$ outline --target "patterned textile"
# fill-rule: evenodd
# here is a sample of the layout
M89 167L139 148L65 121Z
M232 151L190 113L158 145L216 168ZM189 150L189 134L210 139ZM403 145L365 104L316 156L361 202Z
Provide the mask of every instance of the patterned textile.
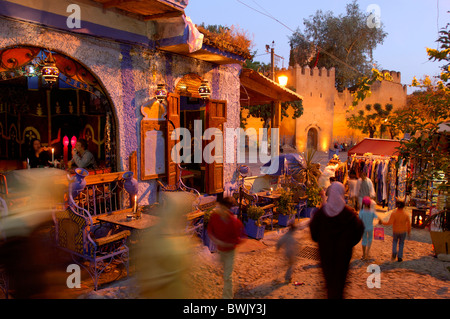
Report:
M378 167L377 176L378 183L377 184L377 200L378 202L382 202L383 200L383 170L384 162L381 162Z
M391 210L395 208L396 198L396 174L395 159L391 159L390 163L389 164L389 171L388 175L389 187L388 208L388 210Z
M399 166L398 175L398 192L397 196L402 199L403 198L405 198L406 192L406 183L407 171L407 167L406 162L404 165L403 163L403 159L402 159Z

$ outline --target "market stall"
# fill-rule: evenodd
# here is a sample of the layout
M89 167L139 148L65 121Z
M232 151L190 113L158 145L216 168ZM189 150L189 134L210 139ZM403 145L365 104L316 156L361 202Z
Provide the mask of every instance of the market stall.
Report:
M400 142L396 140L366 138L348 151L348 168L349 172L354 172L359 179L364 171L372 181L376 194L376 202L384 206L387 205L389 210L394 209L396 198L405 198L406 194L406 178L408 167L408 163L398 158L398 149Z

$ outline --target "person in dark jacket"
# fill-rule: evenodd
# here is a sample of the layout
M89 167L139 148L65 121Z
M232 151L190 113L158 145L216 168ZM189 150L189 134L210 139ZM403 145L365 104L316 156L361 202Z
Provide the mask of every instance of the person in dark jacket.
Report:
M329 299L343 299L345 284L350 261L352 256L353 247L361 240L364 229L364 225L357 215L354 209L346 205L344 197L345 189L342 183L338 182L333 182L327 190L327 201L314 215L310 223L310 228L312 239L318 243L322 269L326 281L327 295Z
M50 166L49 160L50 162L51 158L51 157L48 152L51 151L51 147L43 147L40 140L36 138L34 138L30 143L30 149L27 155L27 158L24 159L24 168L25 168L27 164L29 164L30 169L31 168L35 168L40 167Z

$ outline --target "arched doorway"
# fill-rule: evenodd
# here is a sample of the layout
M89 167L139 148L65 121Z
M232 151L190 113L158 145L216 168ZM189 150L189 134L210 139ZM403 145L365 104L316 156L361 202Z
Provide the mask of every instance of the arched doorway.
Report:
M307 149L312 149L317 150L318 140L318 132L316 128L311 128L308 130L307 137Z
M23 162L26 158L29 151L29 142L34 138L40 139L43 146L48 146L54 149L54 155L57 160L65 163L71 159L72 142L81 138L87 139L88 148L96 158L98 169L106 171L113 171L117 170L115 126L116 122L112 104L104 89L97 79L87 68L77 61L61 53L33 46L15 46L0 50L0 160ZM53 84L45 79L44 63L50 55L53 59L53 65L59 70L59 76Z

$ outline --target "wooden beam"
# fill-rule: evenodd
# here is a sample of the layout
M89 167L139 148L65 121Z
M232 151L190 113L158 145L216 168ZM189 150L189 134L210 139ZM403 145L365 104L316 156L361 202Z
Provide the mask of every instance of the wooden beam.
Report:
M265 85L262 84L251 79L247 77L241 77L240 80L242 85L247 89L249 89L269 98L274 101L277 100L281 100L278 92L269 86Z
M161 13L152 15L148 15L144 16L144 21L155 20L163 18L170 18L182 16L181 15L185 12L181 11L171 11L169 12Z
M272 106L272 127L275 128L280 128L281 122L281 102L279 101L275 101Z
M135 2L139 2L142 0L111 0L104 3L103 4L103 8L105 9L120 6L118 5L129 3Z

